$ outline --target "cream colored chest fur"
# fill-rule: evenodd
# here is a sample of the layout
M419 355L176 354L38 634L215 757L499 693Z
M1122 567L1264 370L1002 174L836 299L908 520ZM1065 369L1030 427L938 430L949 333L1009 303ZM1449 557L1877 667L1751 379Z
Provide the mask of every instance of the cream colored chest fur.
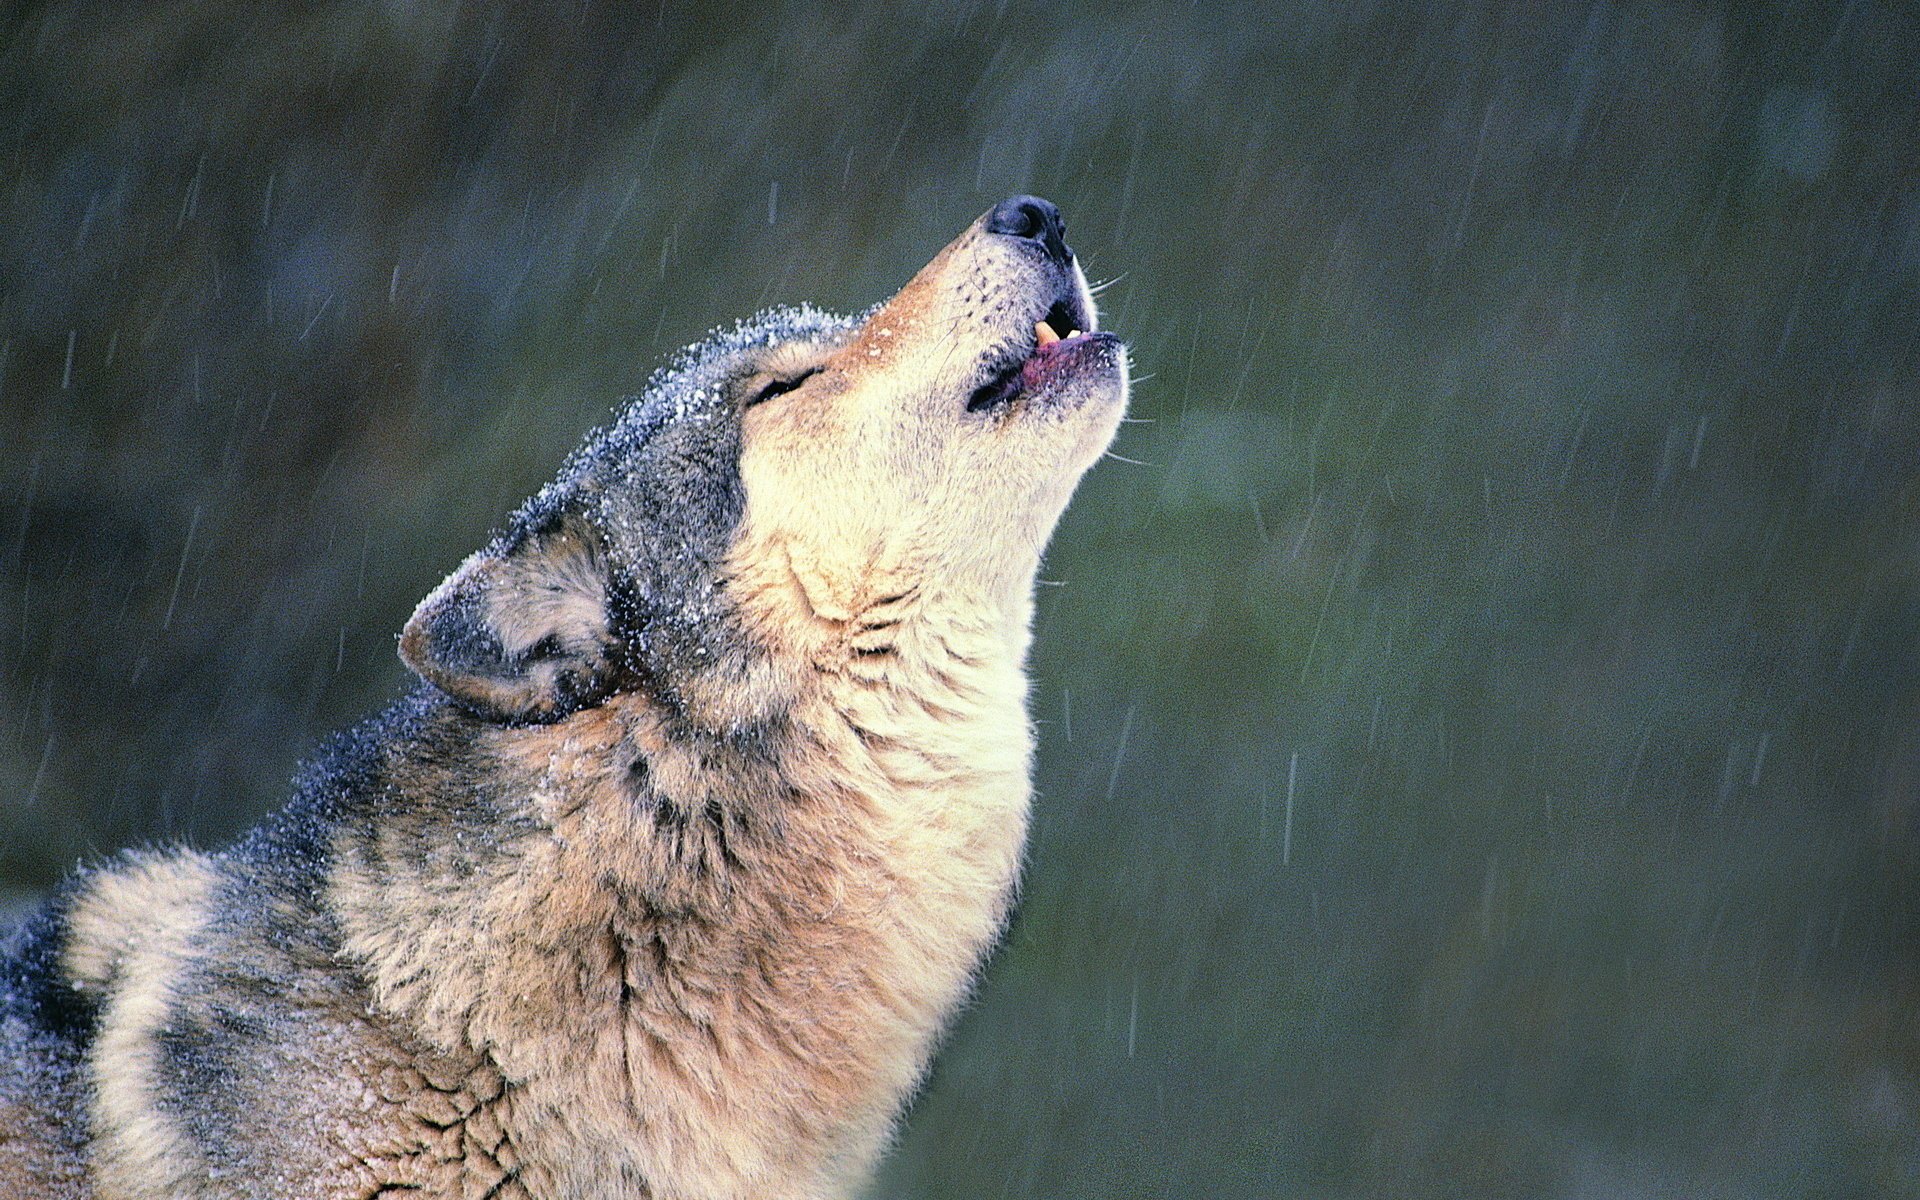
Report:
M509 1085L498 1106L530 1190L558 1195L622 1195L643 1179L656 1197L842 1197L863 1179L1004 920L1015 886L1028 815L1030 750L1018 640L997 625L982 628L903 621L880 654L828 650L794 708L788 733L764 761L736 761L710 747L675 742L644 709L611 702L598 717L524 734L512 753L541 764L532 804L544 828L488 873L481 918L407 926L381 914L431 912L441 880L351 876L339 899L350 913L348 949L372 965L378 1002L450 1051L469 1045L494 1057ZM675 813L639 806L617 783L637 757Z

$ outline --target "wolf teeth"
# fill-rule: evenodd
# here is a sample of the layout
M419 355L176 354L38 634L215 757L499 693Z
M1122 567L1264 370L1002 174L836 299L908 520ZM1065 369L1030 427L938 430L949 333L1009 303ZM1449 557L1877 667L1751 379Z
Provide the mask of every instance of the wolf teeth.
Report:
M1036 323L1035 329L1038 348L1042 348L1062 340L1060 336L1045 320Z

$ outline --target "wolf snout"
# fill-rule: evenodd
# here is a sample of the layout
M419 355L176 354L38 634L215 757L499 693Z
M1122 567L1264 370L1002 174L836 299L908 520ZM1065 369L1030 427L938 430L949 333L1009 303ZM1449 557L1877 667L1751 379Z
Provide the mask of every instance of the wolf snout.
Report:
M1090 332L1096 328L1093 306L1071 248L1065 242L1065 222L1057 206L1042 198L1026 194L1012 196L991 208L978 223L987 234L1013 239L1041 250L1047 267L1033 283L1047 296L1048 306L1033 327L1040 347L1080 332Z
M1065 242L1065 223L1057 206L1047 200L1031 195L1017 195L1000 202L987 215L984 226L987 232L1031 241L1040 245L1053 260L1062 265L1072 261L1072 252Z

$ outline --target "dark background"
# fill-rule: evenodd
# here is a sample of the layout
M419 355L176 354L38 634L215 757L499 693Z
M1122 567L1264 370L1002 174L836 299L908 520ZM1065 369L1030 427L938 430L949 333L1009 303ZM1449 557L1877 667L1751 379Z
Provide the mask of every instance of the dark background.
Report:
M218 845L277 803L298 755L403 687L393 639L412 606L669 350L771 301L858 308L885 295L978 212L1015 190L1055 198L1140 372L1132 424L1068 513L1047 567L1034 663L1041 788L1023 915L910 1119L877 1194L934 1197L1765 1197L1920 1196L1920 588L1920 325L1920 24L1907 6L1875 3L985 5L254 3L0 5L0 879L21 904L79 858L154 838Z

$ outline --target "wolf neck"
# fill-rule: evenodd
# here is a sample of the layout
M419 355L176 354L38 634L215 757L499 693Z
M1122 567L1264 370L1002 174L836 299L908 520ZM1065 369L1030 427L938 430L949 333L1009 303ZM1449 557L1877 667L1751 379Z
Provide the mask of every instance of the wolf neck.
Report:
M921 817L958 806L956 817L985 802L1025 810L1031 743L1025 708L1024 660L1030 636L1032 575L995 585L944 585L919 572L852 563L771 538L745 557L732 587L748 637L784 668L783 694L794 721L820 744L827 773L812 783L820 789L854 787L871 802Z
M573 1129L629 1127L636 1171L664 1185L689 1160L738 1182L738 1195L807 1194L835 1173L858 1175L879 1147L1006 916L1028 823L1030 738L1024 708L1025 609L972 617L925 595L860 610L782 678L783 714L740 733L703 733L637 697L620 697L551 727L480 732L476 751L526 781L522 799L505 798L500 855L463 880L434 876L443 851L358 855L336 897L349 952L370 966L378 1002L443 1047L488 1051L522 1097L529 1120L521 1150L566 1156ZM385 914L430 912L446 887L476 888L482 915L430 930ZM725 1138L703 1146L645 1133L682 1128L692 1111ZM597 1096L591 1121L581 1120L583 1094Z

